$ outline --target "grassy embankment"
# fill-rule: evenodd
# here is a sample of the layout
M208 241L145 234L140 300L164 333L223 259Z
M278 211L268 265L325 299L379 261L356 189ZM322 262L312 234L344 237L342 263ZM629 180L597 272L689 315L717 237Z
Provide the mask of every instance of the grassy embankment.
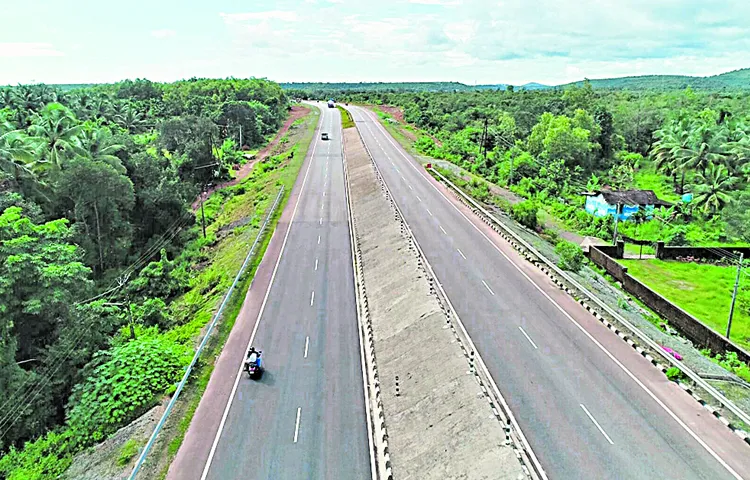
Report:
M666 298L705 323L720 334L725 334L736 271L734 267L671 261L654 260L621 260L620 263L627 267L629 273ZM750 349L750 316L748 312L736 305L732 324L731 339L746 349ZM746 276L743 283L748 284Z

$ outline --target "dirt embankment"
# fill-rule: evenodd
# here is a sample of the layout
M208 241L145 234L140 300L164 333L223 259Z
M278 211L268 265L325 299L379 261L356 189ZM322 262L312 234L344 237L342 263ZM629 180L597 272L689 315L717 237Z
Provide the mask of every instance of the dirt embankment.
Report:
M511 446L506 443L506 436L470 368L438 302L399 221L394 219L394 211L384 195L371 162L355 129L345 131L345 148L349 179L348 187L351 199L355 228L363 265L363 288L368 299L390 456L394 479L524 479L523 470Z
M303 117L310 111L310 107L295 105L292 108L288 117L272 141L256 154L254 158L250 160L240 167L235 178L218 184L210 188L204 195L204 200L217 190L238 184L249 175L255 165L264 160L275 153L280 141L288 131L293 123L297 120ZM195 210L200 207L200 196L192 203L192 209Z

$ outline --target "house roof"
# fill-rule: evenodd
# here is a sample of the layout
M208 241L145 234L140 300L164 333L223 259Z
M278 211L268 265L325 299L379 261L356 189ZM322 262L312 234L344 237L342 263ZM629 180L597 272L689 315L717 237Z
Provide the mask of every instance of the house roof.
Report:
M602 191L588 193L588 195L596 195L601 194L607 203L613 205L617 204L626 205L640 205L671 206L672 204L658 198L653 190L623 190L619 191L607 190L600 190Z

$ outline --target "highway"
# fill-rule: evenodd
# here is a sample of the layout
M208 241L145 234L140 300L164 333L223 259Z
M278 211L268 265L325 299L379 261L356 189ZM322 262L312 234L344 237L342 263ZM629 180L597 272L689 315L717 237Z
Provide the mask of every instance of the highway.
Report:
M368 109L348 107L387 184L467 330L550 479L633 479L658 478L703 479L750 478L750 450L742 441L656 369L558 289L534 267L520 259L514 251L466 209L459 206L387 132Z
M343 173L340 112L322 105L320 127L310 148L312 153L300 173L301 188L293 211L290 224L252 335L251 343L263 352L265 372L261 380L250 380L244 372L236 382L219 429L203 440L213 444L208 459L202 466L202 479L222 480L243 479L364 479L370 477L371 470L355 299L353 272ZM320 140L320 132L329 132L330 141ZM243 358L236 358L237 368Z

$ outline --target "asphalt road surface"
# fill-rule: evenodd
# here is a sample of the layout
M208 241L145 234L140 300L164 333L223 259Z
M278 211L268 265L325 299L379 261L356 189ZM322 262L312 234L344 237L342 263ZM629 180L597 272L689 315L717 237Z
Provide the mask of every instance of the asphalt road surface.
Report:
M307 172L304 166L299 178L305 177L289 232L256 329L253 345L262 350L265 372L261 380L250 380L244 373L240 378L223 427L204 441L216 443L203 477L214 480L252 479L366 479L371 471L364 400L363 379L356 314L354 282L346 206L341 147L340 111L322 106L320 129L310 148L314 149ZM321 141L320 132L328 132L331 140Z
M553 479L637 479L670 478L711 480L748 477L750 448L695 401L563 293L531 265L520 260L513 250L453 200L389 135L370 111L357 107L348 107L386 182L437 275L546 472Z

